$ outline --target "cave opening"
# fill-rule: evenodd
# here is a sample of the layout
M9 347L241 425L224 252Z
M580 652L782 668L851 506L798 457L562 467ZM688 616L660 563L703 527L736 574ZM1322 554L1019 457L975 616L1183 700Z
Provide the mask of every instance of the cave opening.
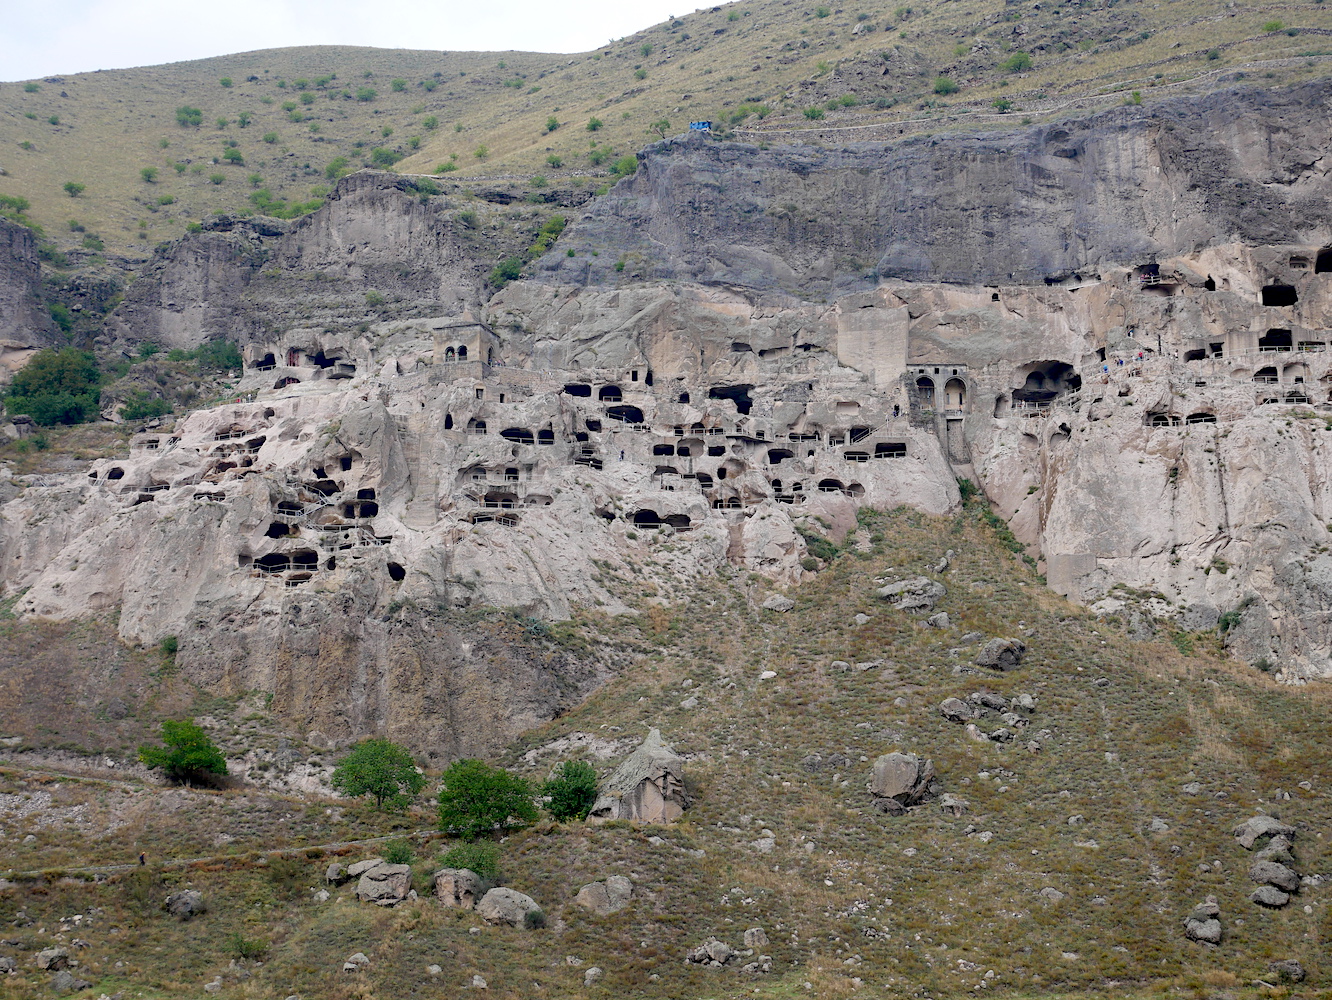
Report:
M1269 307L1283 307L1295 305L1298 300L1296 289L1290 285L1278 283L1262 287L1262 305Z
M406 572L403 566L395 562L389 562L387 565L387 571L392 581L399 582L405 579Z
M754 385L739 385L737 386L714 386L709 389L708 398L721 400L726 399L733 401L739 414L746 415L750 414L753 405L750 393Z

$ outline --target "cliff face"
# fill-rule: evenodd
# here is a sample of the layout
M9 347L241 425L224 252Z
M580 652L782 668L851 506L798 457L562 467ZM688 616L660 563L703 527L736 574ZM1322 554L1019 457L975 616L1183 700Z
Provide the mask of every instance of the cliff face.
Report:
M677 137L640 153L640 171L616 187L541 265L547 280L605 285L622 279L688 280L822 295L875 285L880 279L979 284L1027 283L1095 274L1109 267L1176 254L1221 241L1321 243L1332 233L1323 154L1332 132L1324 108L1332 88L1324 81L1286 91L1235 90L1144 107L1129 106L1074 122L984 135L942 135L889 145L865 144L833 148L751 146Z
M1239 92L1008 134L818 151L670 141L645 152L640 169L574 224L536 273L482 302L478 243L403 179L365 173L344 181L331 205L296 224L227 220L164 253L111 319L108 338L190 345L219 331L242 340L246 369L232 402L195 412L63 485L34 484L0 510L0 565L19 614L64 618L115 606L123 638L146 643L177 633L186 675L212 690L268 690L288 720L337 740L387 729L441 755L471 751L557 711L605 677L603 667L555 649L543 658L474 643L457 618L499 606L554 620L583 605L619 614L645 598L686 601L696 580L729 567L795 586L822 566L808 538L848 539L861 506L951 510L962 477L980 484L1060 592L1110 612L1151 613L1199 631L1223 625L1234 653L1295 681L1332 674L1332 565L1327 554L1332 298L1328 176L1321 164L1326 83L1280 93ZM389 300L379 312L366 310L369 289Z
M40 264L32 232L25 227L0 219L0 384L7 383L13 371L22 366L34 350L49 345L55 327L42 302Z

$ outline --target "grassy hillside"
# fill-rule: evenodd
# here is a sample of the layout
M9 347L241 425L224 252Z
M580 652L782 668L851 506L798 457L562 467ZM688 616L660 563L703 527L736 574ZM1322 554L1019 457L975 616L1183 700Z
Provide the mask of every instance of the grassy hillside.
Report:
M1325 689L1286 689L1222 656L1217 635L1162 632L1144 641L1127 637L1127 621L1096 620L1046 591L973 507L945 520L907 512L863 515L861 529L784 615L760 609L761 581L726 571L705 587L644 597L632 571L617 583L641 604L638 618L581 617L575 625L585 640L615 648L623 675L567 717L529 734L503 761L539 780L566 752L542 749L573 732L632 743L654 724L684 753L696 805L670 828L541 824L500 844L504 881L538 900L551 922L543 931L496 929L425 900L387 911L354 902L345 886L322 904L310 896L331 856L353 861L383 846L325 846L350 837L403 834L432 825L428 797L405 816L382 816L318 796L162 791L141 784L0 773L11 864L26 869L119 861L148 845L155 865L95 883L51 874L0 892L0 916L22 955L48 945L75 911L94 917L64 936L86 939L80 974L108 994L124 988L146 998L186 995L221 974L221 998L284 996L351 998L456 995L479 973L494 997L958 996L980 990L1008 996L1277 996L1289 993L1266 967L1275 959L1298 958L1310 973L1301 996L1329 996L1332 924L1321 889L1306 889L1280 912L1249 903L1248 855L1229 829L1261 809L1297 826L1295 867L1306 874L1329 870ZM872 759L897 748L932 758L946 790L969 800L969 814L952 819L931 803L896 819L873 812L865 789ZM1011 743L976 742L937 711L940 700L981 690L1036 698L1029 726ZM924 572L949 548L958 553L942 580L951 628L930 630L875 597L876 577ZM775 970L758 978L684 965L684 951L713 934L735 947L751 926L765 927ZM234 751L272 740L260 701L199 704ZM1004 675L962 673L976 652L967 632L1025 636L1031 649L1022 668ZM637 889L627 911L593 918L570 902L581 884L613 874L629 875ZM1215 949L1185 941L1180 919L1209 893L1219 898L1227 938ZM156 909L167 888L187 885L204 892L210 913L183 925ZM445 842L417 838L416 884L423 888ZM7 995L42 996L45 978L23 964ZM237 934L266 948L263 963L231 966ZM669 537L644 537L640 562L669 562ZM341 962L358 950L372 958L367 969L344 975ZM594 964L606 975L584 990L583 972ZM603 775L614 761L592 758Z
M454 53L335 47L275 49L156 67L80 74L0 87L0 195L27 199L29 217L65 250L108 250L138 258L211 211L292 211L318 203L333 172L398 158L395 170L426 173L451 163L456 177L605 175L616 158L654 139L653 124L664 120L678 133L693 119L709 119L754 141L849 141L878 135L855 127L892 122L909 131L1003 125L1014 119L1074 113L1081 109L1246 79L1272 85L1325 71L1332 12L1317 3L1235 4L1212 0L1087 5L1071 0L1022 5L995 0L889 4L880 0L838 7L770 0L744 0L661 23L587 54ZM73 198L63 188L68 182L84 186ZM270 196L257 207L251 196L262 189Z

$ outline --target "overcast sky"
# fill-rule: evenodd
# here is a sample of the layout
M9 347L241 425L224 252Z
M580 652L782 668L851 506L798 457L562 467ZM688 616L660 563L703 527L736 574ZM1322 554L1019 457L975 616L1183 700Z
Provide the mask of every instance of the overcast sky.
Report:
M695 8L665 0L483 0L406 3L396 0L67 0L51 6L32 0L3 0L4 25L0 32L0 80L15 81L60 74L166 63L258 49L317 44L369 45L374 47L453 50L526 50L550 52L582 52Z

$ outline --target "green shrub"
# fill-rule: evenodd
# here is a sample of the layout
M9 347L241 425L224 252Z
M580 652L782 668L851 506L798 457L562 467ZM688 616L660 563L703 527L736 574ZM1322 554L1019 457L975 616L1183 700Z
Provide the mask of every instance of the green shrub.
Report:
M377 91L369 87L359 87L355 93L355 97L358 102L372 102L377 96Z
M434 115L430 115L422 120L422 127L427 130L434 130L438 125L438 118Z
M831 12L830 8L826 6L819 6L815 8L814 15L818 18L825 18L830 16Z
M58 116L53 115L48 118L48 123L52 125L59 125L60 121Z
M6 412L28 414L40 425L73 424L96 418L98 410L98 388L101 378L93 354L70 348L56 349L52 348L37 352L21 370L16 373L5 395ZM53 317L66 333L72 328L72 318L67 308L59 303L51 303L50 310Z
M634 71L634 78L640 81L646 79L648 73L645 68L640 68Z
M603 126L603 122L599 118L593 117L589 119L586 125L587 131L594 132L600 130Z
M612 167L612 172L617 178L629 176L636 173L638 164L636 156L628 155L616 160Z
M399 78L392 80L390 85L393 92L404 92L407 88L407 80Z
M63 190L72 198L78 197L86 188L85 184L71 181L63 184Z
M480 160L484 160L488 157L489 153L488 147L484 145L479 145L474 151L473 155Z
M443 774L443 787L438 795L440 828L444 831L473 840L484 834L501 833L531 824L538 816L527 781L501 768L493 768L479 760L465 759L452 764Z
M524 927L528 930L542 929L546 927L547 921L543 911L539 910L527 911L524 915Z
M103 240L94 234L87 234L83 239L81 243L83 248L99 252L105 250L105 244Z
M373 308L377 308L383 305L386 301L384 296L379 292L375 290L371 290L366 292L364 297L366 305Z
M454 847L444 854L440 859L442 867L469 869L488 881L497 880L499 872L498 865L500 854L500 848L493 843L475 842L462 844Z
M456 171L458 168L456 163L449 162L437 165L434 170L434 173L441 174Z
M262 958L268 951L269 945L260 939L247 939L239 931L234 931L226 936L226 949L237 958L244 960L256 960Z
M179 125L183 127L199 127L202 123L203 112L199 108L188 106L181 106L176 109L176 119Z
M236 148L227 148L222 155L222 159L229 164L240 165L244 165L244 157L240 150Z
M29 82L24 85L24 93L35 93L40 91L40 85L34 82Z
M1273 33L1281 31L1284 26L1283 22L1279 20L1272 20L1264 23L1262 30L1266 33Z
M403 159L403 154L391 149L383 147L376 147L371 152L371 161L375 166L383 169L387 169Z
M158 168L150 166L141 168L140 173L141 179L146 183L154 183L158 175Z
M488 277L489 284L497 290L520 277L525 261L519 257L510 257L494 267Z
M992 102L992 106L996 108L999 113L1007 113L1013 108L1014 103L1011 99L1004 97L999 97Z
M279 137L277 133L272 131L264 133L261 140L268 144L275 144L278 140Z
M232 78L228 77L223 77L219 80L219 84L224 88L230 88L233 86L233 82Z
M478 222L478 217L476 212L471 210L465 210L457 213L456 218L466 229L473 229L477 228Z
M142 390L135 390L128 394L124 404L118 410L119 414L127 421L134 421L154 418L171 412L172 406L170 402L165 399L153 396ZM168 637L174 643L175 637Z
M224 775L228 773L226 762L220 751L201 728L191 720L166 720L162 723L160 737L167 747L140 746L138 759L150 769L162 769L170 779L190 784L213 775Z
M382 853L385 861L391 864L410 865L415 859L414 849L410 842L401 838L390 841L386 844Z
M960 88L952 79L946 76L939 76L934 80L933 90L936 95L950 95L958 92Z
M566 761L561 764L554 777L542 784L541 793L548 798L547 810L559 821L576 820L580 821L586 818L596 800L597 794L597 778L595 769L590 764L580 761Z
M1022 72L1030 69L1032 65L1032 61L1030 55L1024 52L1017 52L1012 54L1009 58L1000 63L1000 68L1009 72Z
M815 106L804 108L803 114L806 119L813 120L819 120L825 118L825 113L822 108Z
M209 181L214 185L219 185L223 184L226 178L224 174L220 173L214 173L209 175Z
M645 58L651 55L653 48L653 44L644 42L640 47L639 51L641 56Z
M547 120L545 125L547 133L552 132L559 128L560 124L559 119L555 116L551 115Z

